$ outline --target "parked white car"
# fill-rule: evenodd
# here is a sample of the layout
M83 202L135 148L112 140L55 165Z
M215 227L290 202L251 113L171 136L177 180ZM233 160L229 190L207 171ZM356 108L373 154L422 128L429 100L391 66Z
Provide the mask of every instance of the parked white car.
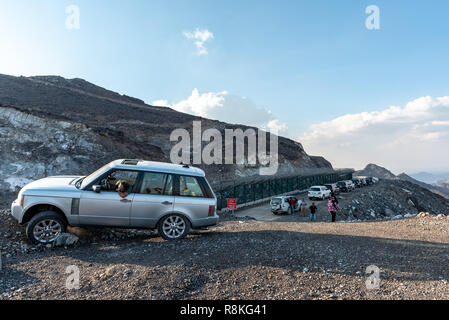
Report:
M331 194L331 190L324 186L313 186L309 189L308 194L309 199L319 199L323 200L327 198L330 198Z
M288 213L289 211L290 206L289 202L292 197L290 196L278 196L280 197L275 197L271 199L270 203L270 207L273 214L278 215L276 214ZM301 202L300 200L296 201L294 209L295 209L295 212L300 210L300 206Z
M347 182L348 188L350 191L357 189L356 188L356 187L353 181L351 180L345 180L346 184Z

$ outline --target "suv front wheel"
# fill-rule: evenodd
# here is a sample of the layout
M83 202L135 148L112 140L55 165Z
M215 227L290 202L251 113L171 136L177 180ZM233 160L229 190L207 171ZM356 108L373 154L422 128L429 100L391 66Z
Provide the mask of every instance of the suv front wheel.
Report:
M181 239L187 236L190 230L190 223L187 218L181 215L175 214L170 214L161 219L158 225L158 229L159 235L163 237L166 240L174 240Z
M47 211L36 214L30 221L27 226L26 230L26 234L28 238L32 243L37 244L46 244L51 243L62 233L66 233L67 224L63 218L57 213L52 211Z

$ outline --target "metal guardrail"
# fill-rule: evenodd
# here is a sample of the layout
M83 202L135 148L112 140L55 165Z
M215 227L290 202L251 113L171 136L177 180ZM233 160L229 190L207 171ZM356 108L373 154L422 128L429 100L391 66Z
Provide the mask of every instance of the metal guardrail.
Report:
M227 198L233 198L237 199L237 204L240 205L244 204L255 203L263 199L284 194L298 190L305 190L314 185L320 185L332 183L343 180L351 180L354 170L342 170L331 173L314 175L305 175L290 177L285 177L256 182L252 183L229 186L220 190L214 190L217 198L217 209L220 210L227 207Z

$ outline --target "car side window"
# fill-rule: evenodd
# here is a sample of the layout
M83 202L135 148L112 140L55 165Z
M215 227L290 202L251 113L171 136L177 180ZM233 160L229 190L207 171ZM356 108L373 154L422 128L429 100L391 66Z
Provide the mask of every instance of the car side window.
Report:
M145 172L143 177L141 186L140 191L141 194L164 195L173 195L173 178L171 174L160 173L150 172Z
M136 182L139 172L135 171L121 170L116 170L109 174L105 177L98 183L101 187L101 191L112 192L116 192L119 184L122 182L128 182L129 186L128 190L124 190L128 193L131 193Z
M198 181L195 177L187 176L179 176L180 188L179 192L180 196L197 197L204 197L204 195L201 187Z

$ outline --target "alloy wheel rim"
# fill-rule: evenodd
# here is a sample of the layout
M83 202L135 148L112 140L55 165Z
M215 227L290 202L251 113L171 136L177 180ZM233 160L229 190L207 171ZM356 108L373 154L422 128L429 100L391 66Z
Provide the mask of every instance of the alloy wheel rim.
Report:
M41 221L40 221L34 226L33 231L33 235L35 239L42 243L48 243L53 241L60 235L62 231L62 227L60 223L58 221L51 219L46 219Z
M169 217L165 219L162 225L162 228L165 235L170 238L173 239L179 238L184 232L186 228L186 224L184 220L181 217L177 216L169 216Z

